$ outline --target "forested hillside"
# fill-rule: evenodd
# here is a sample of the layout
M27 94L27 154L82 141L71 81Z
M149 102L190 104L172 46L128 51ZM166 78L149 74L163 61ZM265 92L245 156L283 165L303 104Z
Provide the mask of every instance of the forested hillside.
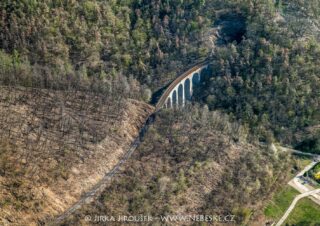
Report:
M0 2L0 46L9 56L1 54L6 63L0 72L8 70L15 75L14 79L10 74L9 81L22 79L25 85L36 85L27 79L31 73L39 79L51 79L57 76L64 79L93 78L105 79L122 74L136 78L141 82L153 88L157 88L174 76L166 77L165 73L173 72L200 57L206 57L209 50L199 46L205 28L211 26L211 20L203 15L205 1L105 1L91 0L79 1L69 0L59 1L47 0L43 1L33 0L19 0L9 1L5 0Z
M97 95L93 93L57 91L45 89L15 88L7 88L1 87L0 98L0 213L0 225L30 225L43 224L49 218L62 212L76 201L85 192L101 180L104 175L116 165L137 135L141 126L144 122L146 117L153 111L152 107L144 103L119 97Z
M89 204L64 221L65 225L87 225L93 222L85 222L84 215L129 214L236 214L236 224L250 225L266 223L261 211L268 199L299 169L289 155L277 149L276 145L291 146L303 151L320 153L320 0L107 0L0 0L0 219L0 224L46 224L67 209L117 164L153 108L149 105L183 71L204 60L209 64L209 72L194 89L192 100L182 109L162 109L155 114L155 122L134 155L95 203Z
M291 159L287 153L275 153L266 146L248 143L248 130L221 112L211 112L206 108L192 107L177 112L163 111L156 119L155 123L146 136L143 143L127 163L119 175L93 205L87 205L62 223L68 225L89 225L93 222L98 225L105 225L104 220L90 221L86 220L85 216L136 216L140 214L156 217L170 215L224 215L232 214L236 216L233 222L213 222L229 225L263 225L263 221L260 217L262 208L270 196L289 176ZM152 220L152 224L187 225L192 225L193 222L166 221ZM108 222L120 226L121 222Z
M296 133L306 128L319 125L320 119L320 71L319 67L320 61L320 47L318 27L319 8L316 1L301 3L290 1L290 3L280 5L279 1L276 8L261 3L260 8L247 8L249 12L246 22L246 32L243 39L240 43L230 43L215 49L211 62L212 72L203 82L196 96L212 109L222 109L249 126L261 141L271 142L275 140L288 144L298 145L300 149L304 148L300 144L304 138L295 136ZM319 151L319 135L315 129L310 139L308 150ZM299 18L293 14L299 14Z
M116 79L122 84L124 92L131 93L137 91L132 97L149 101L151 97L151 92L160 89L191 64L211 56L212 73L201 89L197 97L202 99L212 109L221 108L258 130L262 140L274 136L288 143L293 141L292 134L296 129L314 125L319 121L319 57L320 53L319 36L319 1L255 1L245 0L236 2L215 0L180 1L100 1L96 0L78 1L66 0L62 1L38 0L10 1L3 0L0 4L0 38L1 80L3 84L21 84L25 86L50 87L86 87L90 84L90 88L99 92L110 88L110 83Z

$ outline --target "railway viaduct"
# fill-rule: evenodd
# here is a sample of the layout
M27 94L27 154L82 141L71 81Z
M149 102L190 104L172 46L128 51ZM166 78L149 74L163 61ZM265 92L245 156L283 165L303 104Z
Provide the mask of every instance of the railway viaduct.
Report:
M208 62L204 61L194 66L176 78L168 87L162 95L157 103L156 108L158 110L162 108L172 108L185 105L186 101L191 100L193 92L193 88L202 80L204 75L208 72Z
M184 106L186 100L190 100L193 92L193 88L199 83L208 70L208 63L209 62L205 61L197 64L176 78L168 87L162 95L159 100L156 106L155 112L149 116L145 123L140 130L138 137L134 140L129 149L123 156L113 169L106 173L104 177L90 190L84 194L81 199L80 199L69 208L66 210L59 216L51 221L47 222L49 226L53 226L59 224L70 216L84 205L91 202L97 198L107 187L112 179L119 170L122 165L129 159L132 154L140 144L143 138L149 127L153 122L155 117L154 113L164 107L167 108L182 106Z

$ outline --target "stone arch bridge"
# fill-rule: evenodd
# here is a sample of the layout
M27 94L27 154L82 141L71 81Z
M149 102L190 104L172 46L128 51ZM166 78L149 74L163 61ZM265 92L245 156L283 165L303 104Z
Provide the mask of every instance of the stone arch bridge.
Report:
M194 87L200 83L200 82L208 71L208 62L204 61L194 66L190 69L185 72L175 79L168 87L162 95L159 100L156 106L156 110L163 108L170 108L175 107L184 106L187 101L191 100L192 95Z

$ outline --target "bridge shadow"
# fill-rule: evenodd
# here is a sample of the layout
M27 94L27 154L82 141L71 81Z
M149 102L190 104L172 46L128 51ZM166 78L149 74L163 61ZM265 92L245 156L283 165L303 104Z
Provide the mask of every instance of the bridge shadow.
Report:
M150 104L155 105L157 104L160 98L165 91L171 83L170 81L167 85L159 89L155 92L152 95L151 99Z

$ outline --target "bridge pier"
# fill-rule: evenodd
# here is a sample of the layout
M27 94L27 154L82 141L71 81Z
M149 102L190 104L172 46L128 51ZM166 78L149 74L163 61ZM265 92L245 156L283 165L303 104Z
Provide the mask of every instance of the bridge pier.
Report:
M171 108L172 106L172 102L171 101L172 99L173 98L169 97L166 104L166 108Z
M162 107L169 108L178 108L179 106L183 107L186 105L186 101L191 99L193 92L194 87L201 82L201 78L203 78L203 72L208 69L208 65L207 63L203 63L194 67L183 74L176 79L171 84L160 99L157 105L158 109Z
M177 87L175 90L176 95L175 108L178 108L179 106L179 95Z
M186 96L185 95L185 90L184 83L182 83L182 107L186 106L185 105Z
M171 96L172 102L172 106L174 109L177 105L178 100L177 102L178 99L176 89L173 90L171 95L173 96Z
M190 99L191 99L193 92L193 88L192 79L191 82L189 78L190 86Z
M181 81L178 86L178 106L182 106L183 108L185 101L184 86L184 82L182 81Z

